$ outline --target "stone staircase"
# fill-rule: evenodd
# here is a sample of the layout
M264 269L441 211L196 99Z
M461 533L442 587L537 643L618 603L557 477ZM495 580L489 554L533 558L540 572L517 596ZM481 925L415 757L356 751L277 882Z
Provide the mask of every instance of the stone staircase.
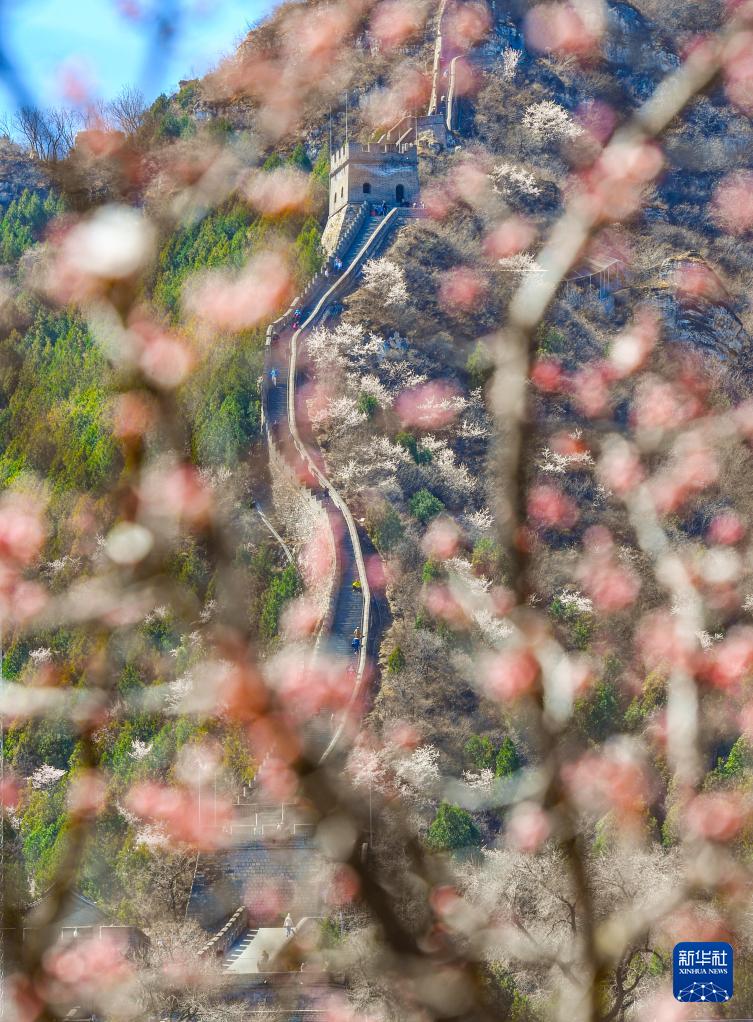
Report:
M259 928L252 928L247 930L235 944L230 949L223 960L223 969L228 970L248 951L250 945L259 932Z
M371 215L366 217L365 221L361 229L355 237L343 261L346 266L350 258L358 253L371 239L378 228L385 218L382 216Z

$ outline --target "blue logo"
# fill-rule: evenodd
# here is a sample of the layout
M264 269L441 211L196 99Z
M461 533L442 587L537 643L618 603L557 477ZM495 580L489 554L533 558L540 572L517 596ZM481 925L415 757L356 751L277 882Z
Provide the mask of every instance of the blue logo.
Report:
M733 995L733 971L734 953L730 944L725 942L683 942L675 945L673 952L673 991L676 999L683 1002L728 1001Z

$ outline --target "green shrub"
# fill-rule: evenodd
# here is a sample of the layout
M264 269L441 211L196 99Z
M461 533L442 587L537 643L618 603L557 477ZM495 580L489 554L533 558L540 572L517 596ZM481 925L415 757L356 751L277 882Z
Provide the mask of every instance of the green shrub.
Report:
M389 507L380 515L372 518L368 524L369 535L380 553L386 553L393 549L402 538L404 533L403 526L399 516L393 508Z
M300 590L300 578L294 565L288 565L282 572L273 578L266 592L262 602L261 621L261 634L268 638L272 638L278 633L281 614L285 603L297 595Z
M407 450L417 464L429 464L432 460L432 455L431 451L420 446L416 437L411 432L405 431L400 431L395 438L396 442Z
M322 184L325 188L329 188L330 170L330 153L328 144L326 142L320 149L312 169L312 176L314 180Z
M564 334L558 329L554 327L543 324L539 327L536 337L538 348L538 353L544 355L558 354L564 352L566 345L566 340Z
M587 648L590 642L593 628L592 616L588 611L579 609L574 603L558 595L553 600L550 606L550 612L553 618L565 625L569 640L575 649L583 650Z
M491 740L487 737L481 737L474 734L466 743L463 750L466 760L470 765L478 770L489 769L493 768L495 760L495 751Z
M481 835L470 814L460 807L443 802L439 807L434 820L430 826L427 835L427 845L432 849L438 851L444 851L470 847L479 847L481 840Z
M519 770L521 764L517 750L511 739L507 736L503 740L497 753L495 764L495 777L505 777L510 776Z
M503 554L500 545L490 538L482 538L474 545L471 558L471 563L475 572L491 580L497 579L501 575Z
M304 223L294 243L300 278L306 280L315 275L321 268L323 261L323 252L321 246L321 227L315 218L309 217Z
M409 505L410 511L413 516L423 524L426 524L443 510L445 506L441 500L424 487L418 491L410 498Z
M482 341L478 341L466 362L466 371L468 375L471 389L475 389L485 386L493 372L493 362L488 348Z
M727 758L721 766L719 771L724 778L734 778L739 776L753 767L753 750L749 742L745 736L740 736L733 746Z
M294 149L288 160L289 165L305 172L311 171L312 166L303 144L299 142Z
M575 711L575 716L579 726L585 735L595 741L603 741L613 732L619 729L621 722L620 706L616 686L610 682L601 680L588 696L576 702Z
M445 573L441 562L430 559L424 563L422 570L422 581L427 584L437 581L443 578Z
M387 671L392 674L398 673L403 670L406 664L406 659L404 654L399 646L396 646L390 653L387 658Z
M379 408L379 403L374 395L362 391L358 394L357 407L360 412L370 419L374 416Z

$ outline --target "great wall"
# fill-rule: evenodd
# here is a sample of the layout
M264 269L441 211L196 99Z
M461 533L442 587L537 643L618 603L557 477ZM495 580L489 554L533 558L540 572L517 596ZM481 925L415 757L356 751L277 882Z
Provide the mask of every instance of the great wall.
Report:
M417 148L419 134L429 131L438 145L446 145L453 121L452 98L448 108L449 61L443 59L441 29L438 33L434 57L431 108L424 117L401 117L375 144L346 143L331 155L328 223L323 238L328 265L267 329L262 396L263 421L271 468L307 490L320 507L331 531L334 583L309 654L314 657L323 649L331 656L355 662L349 704L341 715L312 720L306 730L307 751L322 763L343 753L348 724L359 712L369 664L378 650L380 623L366 571L362 536L345 501L325 473L324 461L311 433L300 392L306 377L300 358L309 330L336 315L337 302L356 286L364 263L375 257L408 219L421 216ZM304 930L316 935L323 910L320 893L322 864L315 845L315 822L302 806L269 804L251 789L236 798L235 813L223 852L199 855L186 913L208 932L202 953L220 959L229 997L242 1000L251 1017L267 1015L273 1001L289 1021L324 1015L318 1003L331 986L328 976L310 964L304 973L291 971ZM289 560L292 552L272 523L274 508L259 500L255 508ZM297 931L292 938L281 923L289 911ZM355 658L350 644L357 629L362 638ZM439 6L438 30L445 7Z

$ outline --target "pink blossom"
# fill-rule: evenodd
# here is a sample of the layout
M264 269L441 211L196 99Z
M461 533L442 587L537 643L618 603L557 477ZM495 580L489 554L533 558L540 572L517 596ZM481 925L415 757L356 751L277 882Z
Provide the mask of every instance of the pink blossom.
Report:
M737 689L742 682L750 676L753 669L753 628L746 626L739 626L732 629L725 638L710 649L703 658L699 673L713 686L724 690Z
M301 172L289 167L282 167L268 172L261 171L252 175L244 189L249 200L264 216L271 217L278 216L295 211L304 211L309 207L311 200L308 178Z
M36 986L29 977L16 973L10 973L4 980L6 986L11 1018L16 1022L34 1022L45 1011L45 1005Z
M582 173L581 178L584 190L580 198L594 218L604 221L621 221L630 217L640 208L645 187L657 177L663 167L663 156L659 147L651 143L625 144L608 146L593 166Z
M753 107L753 33L748 32L738 32L727 41L723 57L724 65L724 71L725 91L730 102L749 115Z
M457 416L459 409L457 402L458 390L452 384L442 381L432 381L402 391L395 402L395 411L403 424L424 429L438 428L449 425Z
M373 9L369 30L384 50L388 52L400 46L420 30L425 20L425 14L417 4L403 0L383 0Z
M446 187L436 184L430 184L424 189L422 189L422 200L429 216L434 219L443 220L449 213L453 207L455 200L450 194Z
M611 374L608 364L601 362L588 363L571 377L570 384L576 403L582 412L590 418L601 416L608 410L610 402L610 382Z
M713 201L712 214L717 224L728 233L735 235L744 234L753 227L753 173L739 171L725 177L717 187Z
M451 625L462 627L467 623L467 616L464 609L446 585L435 583L426 586L423 596L424 605L431 615L442 620Z
M506 828L506 838L513 847L528 854L533 854L545 843L552 833L552 827L550 819L547 813L534 803L524 802L516 806L508 817Z
M480 204L488 196L490 189L490 183L487 166L478 159L467 159L454 167L451 183L452 190L458 199L473 206Z
M510 702L532 693L537 685L540 672L540 665L533 653L527 649L511 649L503 652L489 659L484 668L482 676L483 690L488 697L497 701Z
M678 264L673 274L673 284L681 299L691 300L699 298L714 303L722 303L727 297L727 291L717 274L707 265L697 262L688 262Z
M618 121L618 117L614 109L606 103L596 100L590 100L578 107L576 114L576 122L582 130L588 134L597 144L604 145L611 136Z
M385 735L385 745L408 751L415 749L421 742L421 735L413 725L403 721L397 720L388 724Z
M490 14L485 4L472 0L472 2L448 5L443 26L443 32L452 45L465 50L481 40L488 33L491 23Z
M328 904L335 907L349 904L358 896L360 889L360 881L358 875L353 868L344 863L338 863L325 891L325 899Z
M119 396L114 405L113 412L113 433L119 438L125 440L137 439L145 435L155 422L155 410L145 396L136 391L129 391Z
M648 784L648 779L641 764L629 755L624 755L621 749L609 747L602 751L587 752L576 761L565 765L562 769L563 780L575 801L584 808L594 812L619 811L618 819L630 825L635 823L645 809Z
M77 816L88 817L99 815L104 809L106 804L107 790L106 782L101 773L93 769L88 769L80 772L72 777L68 791L68 804L71 812Z
M365 563L367 579L372 592L382 592L386 589L389 579L383 560L378 554L373 554L365 558Z
M637 450L630 444L621 441L607 446L598 465L598 473L604 484L619 496L624 497L633 492L645 478L645 473Z
M690 670L693 664L695 648L680 630L678 619L665 610L657 610L645 615L641 621L636 632L636 643L646 667L650 670L658 669L667 670L675 668Z
M222 838L221 827L231 819L231 807L223 797L212 801L210 813L205 805L203 814L198 797L178 787L169 787L150 781L134 785L127 794L125 804L129 810L146 821L157 823L164 827L172 839L202 849L210 850L217 847Z
M578 571L578 577L597 610L608 615L624 610L635 602L640 590L640 580L632 569L616 561L611 550L595 545L589 538L593 530L589 530L584 539L584 546L589 552L582 561Z
M482 80L476 69L469 59L465 57L458 57L455 61L455 91L460 96L466 96L471 95L477 92L482 84Z
M725 545L733 545L739 543L746 535L746 525L738 515L730 510L715 515L709 527L707 535L710 542Z
M21 795L21 789L17 777L6 769L6 772L0 780L0 806L4 809L14 809L18 805Z
M540 390L546 393L556 393L563 390L567 381L567 376L559 360L553 357L546 357L535 362L531 373L532 383Z
M114 938L104 936L100 938L83 939L61 949L54 947L47 951L44 958L44 966L47 976L54 981L84 997L89 997L107 987L119 984L131 976L133 968L124 956L123 949Z
M640 429L660 429L675 428L689 422L701 412L701 405L695 397L673 384L662 380L657 377L651 376L641 380L637 390L632 415L635 425Z
M211 272L198 279L184 295L184 305L186 312L216 329L237 332L270 320L292 298L292 279L288 265L277 252L265 252L253 258L240 274L233 276L223 271Z
M537 6L527 15L525 26L526 39L533 48L545 52L554 52L563 56L569 55L582 56L590 55L597 48L601 33L590 26L586 25L577 10L570 3L548 3Z
M265 683L256 668L240 659L234 662L222 674L218 688L217 699L217 707L223 714L237 721L248 721L256 719L267 707L268 695Z
M297 734L292 731L287 720L281 716L277 716L270 713L259 717L250 725L248 732L251 748L258 762L268 757L270 762L292 765L299 758L301 751L301 743Z
M485 290L486 285L473 270L465 267L457 267L442 274L440 278L439 296L439 303L447 312L452 312L458 309L466 311L474 307Z
M166 470L157 469L146 476L141 491L142 499L152 514L181 520L193 526L206 524L210 519L213 506L213 496L211 491L193 466L184 464Z
M641 309L630 328L616 337L612 343L609 355L609 363L612 373L616 378L621 379L631 375L643 366L659 338L660 320L654 309Z
M281 633L292 639L300 639L313 634L320 620L321 616L315 604L308 597L302 596L288 602L284 608L281 620Z
M422 548L427 557L437 560L446 560L456 555L460 546L461 534L459 529L453 520L443 516L435 519L430 523L422 540Z
M490 258L503 259L519 253L527 249L533 244L536 234L534 226L525 218L518 216L511 216L498 225L484 240L484 251Z
M686 808L684 816L689 831L694 835L711 841L728 842L737 837L745 824L749 814L738 792L716 792L696 796Z
M0 502L0 557L20 565L27 565L33 562L40 554L46 535L46 531L40 506L29 497L11 493L5 495Z
M546 528L558 528L567 529L572 527L578 519L579 515L575 502L554 485L542 484L533 487L529 493L528 504L528 515L537 524Z
M296 658L287 666L278 683L278 688L283 704L290 715L299 721L307 720L322 710L336 710L344 708L348 703L352 690L352 680L345 668L321 657L311 661Z

